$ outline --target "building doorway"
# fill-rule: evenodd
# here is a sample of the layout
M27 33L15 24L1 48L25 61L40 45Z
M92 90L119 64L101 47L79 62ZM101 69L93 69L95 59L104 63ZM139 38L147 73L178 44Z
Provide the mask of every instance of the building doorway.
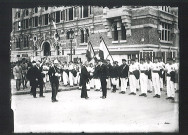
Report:
M43 47L44 50L43 51L44 54L42 55L46 56L50 56L51 55L50 48L50 44L48 42L44 42Z

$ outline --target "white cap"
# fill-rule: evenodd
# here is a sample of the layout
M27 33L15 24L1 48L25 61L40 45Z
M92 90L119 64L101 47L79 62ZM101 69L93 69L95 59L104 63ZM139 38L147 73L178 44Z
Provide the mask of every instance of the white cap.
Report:
M55 62L53 63L57 63L58 64L59 63L57 59L53 61Z

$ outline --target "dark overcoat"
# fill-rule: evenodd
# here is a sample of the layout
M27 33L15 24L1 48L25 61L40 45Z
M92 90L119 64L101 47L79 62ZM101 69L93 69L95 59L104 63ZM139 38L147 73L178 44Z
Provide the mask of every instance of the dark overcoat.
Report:
M81 69L80 82L80 86L82 86L86 84L89 80L90 76L90 74L87 70L85 66L82 66Z

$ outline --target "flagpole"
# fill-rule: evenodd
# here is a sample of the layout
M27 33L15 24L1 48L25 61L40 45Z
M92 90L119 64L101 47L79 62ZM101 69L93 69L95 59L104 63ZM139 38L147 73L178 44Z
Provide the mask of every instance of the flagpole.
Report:
M114 63L114 60L113 59L107 46L105 43L104 39L103 39L101 34L100 33L100 37L103 41L111 57Z

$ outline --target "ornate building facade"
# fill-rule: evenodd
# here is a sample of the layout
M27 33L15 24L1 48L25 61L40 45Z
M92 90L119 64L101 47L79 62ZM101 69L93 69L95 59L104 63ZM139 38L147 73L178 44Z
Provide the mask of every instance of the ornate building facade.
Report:
M114 60L121 61L122 57L129 61L132 57L143 58L149 57L152 59L157 56L162 57L165 63L168 57L178 57L179 51L179 41L178 18L178 10L179 9L167 6L125 6L109 8L108 7L86 6L74 6L68 7L61 6L57 7L41 7L22 9L13 9L12 16L13 18L11 38L11 61L15 61L21 58L38 59L47 56L51 58L58 57L62 59L70 61L70 51L72 50L73 61L80 57L84 61L86 60L85 55L88 41L90 41L95 51L98 53L100 41L100 36L102 36ZM57 31L52 23L51 18L53 18L56 25ZM73 31L73 39L69 34ZM56 37L56 33L58 31L59 38Z

